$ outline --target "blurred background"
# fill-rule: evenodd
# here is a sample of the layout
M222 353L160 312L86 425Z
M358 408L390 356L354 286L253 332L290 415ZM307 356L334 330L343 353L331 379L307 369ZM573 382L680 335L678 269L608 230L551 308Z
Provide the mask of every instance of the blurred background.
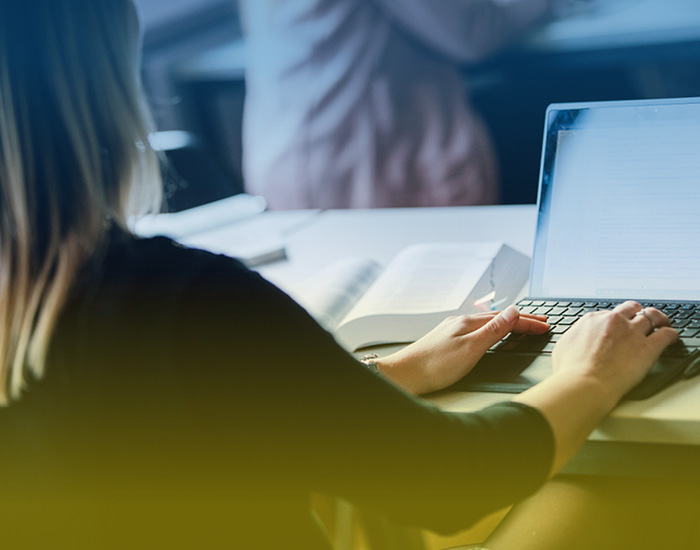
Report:
M529 32L484 61L463 64L462 69L468 79L471 106L481 115L491 135L500 173L500 204L535 203L545 106L557 102L700 96L700 15L697 0L611 0L592 2L584 9L573 10L564 17ZM172 166L168 175L169 210L178 210L246 191L242 165L242 125L246 91L246 64L244 27L237 0L135 0L140 9L144 31L143 78L161 136L157 145L168 153Z
M241 23L236 0L134 0L139 9L143 31L143 80L158 130L166 133L160 136L158 145L166 151L171 164L166 179L169 210L175 211L209 202L242 192L241 141L242 113L245 94L245 77ZM215 56L224 70L217 77L217 71L208 72L206 61L211 54Z

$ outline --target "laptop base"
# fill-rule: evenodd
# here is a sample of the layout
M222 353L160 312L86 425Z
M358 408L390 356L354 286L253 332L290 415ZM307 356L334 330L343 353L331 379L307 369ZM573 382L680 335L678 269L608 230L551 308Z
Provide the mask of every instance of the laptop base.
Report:
M552 374L552 356L547 355L488 352L467 376L451 386L451 390L506 393L520 393L533 386ZM626 395L624 399L635 400L645 399L659 392L679 377L689 364L700 356L700 350L685 358L670 357L662 357L654 364L644 380Z

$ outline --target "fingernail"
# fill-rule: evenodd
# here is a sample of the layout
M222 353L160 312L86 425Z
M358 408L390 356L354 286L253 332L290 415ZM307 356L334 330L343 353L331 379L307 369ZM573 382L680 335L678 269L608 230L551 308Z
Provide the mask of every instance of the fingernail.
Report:
M518 319L519 314L518 310L516 306L510 306L500 314L507 323L511 323Z

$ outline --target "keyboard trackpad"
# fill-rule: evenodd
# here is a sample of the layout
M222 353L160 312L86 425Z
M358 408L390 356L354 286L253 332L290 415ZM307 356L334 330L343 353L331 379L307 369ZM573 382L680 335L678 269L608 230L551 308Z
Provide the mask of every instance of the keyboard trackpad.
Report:
M450 389L466 391L473 391L519 393L541 381L552 374L552 359L550 355L523 354L511 353L487 353L467 376L453 385Z

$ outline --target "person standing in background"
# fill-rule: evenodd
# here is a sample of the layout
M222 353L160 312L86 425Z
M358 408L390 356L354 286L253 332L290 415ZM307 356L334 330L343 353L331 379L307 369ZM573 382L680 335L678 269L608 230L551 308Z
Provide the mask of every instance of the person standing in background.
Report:
M498 174L493 148L484 124L468 103L468 88L462 69L466 64L479 62L535 25L552 17L559 0L312 0L241 0L247 51L247 94L244 119L244 176L247 191L263 195L273 209L432 206L493 204L499 199Z

